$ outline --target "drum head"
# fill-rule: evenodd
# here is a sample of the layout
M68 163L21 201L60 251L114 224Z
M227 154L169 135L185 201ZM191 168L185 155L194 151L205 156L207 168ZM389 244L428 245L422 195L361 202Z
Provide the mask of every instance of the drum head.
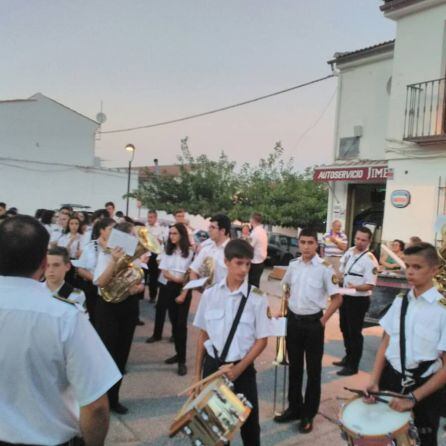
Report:
M398 412L390 408L387 404L380 402L373 404L365 404L362 399L358 398L346 404L341 414L341 422L348 430L361 435L377 436L395 432L406 424L411 420L411 412Z

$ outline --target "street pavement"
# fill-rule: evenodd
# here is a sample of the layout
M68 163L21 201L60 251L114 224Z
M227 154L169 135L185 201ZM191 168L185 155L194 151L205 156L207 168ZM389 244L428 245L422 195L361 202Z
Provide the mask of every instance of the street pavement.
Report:
M181 434L173 438L168 437L169 426L187 398L176 396L192 382L197 331L190 325L188 336L188 353L187 364L190 372L184 377L177 376L176 365L165 365L164 360L175 353L173 344L168 341L171 331L170 323L166 321L162 341L151 344L145 344L146 338L152 334L155 311L154 305L145 300L141 304L141 316L146 325L137 327L124 381L121 390L121 402L129 408L129 413L125 415L112 415L106 444L111 446L168 445L188 445L189 441ZM300 434L297 429L297 423L277 424L272 421L273 415L274 370L272 363L275 355L275 339L271 337L267 348L256 362L262 436L262 446L319 445L341 446L346 444L340 437L339 427L319 414L315 419L313 432L309 434ZM368 380L368 372L372 368L374 357L383 332L378 326L364 329L365 338L363 356L358 375L343 378L336 375L337 368L331 362L340 359L343 355L342 335L339 330L338 314L335 314L327 324L325 336L325 351L323 359L321 413L330 418L336 419L344 400L353 396L343 387L362 388ZM268 296L272 309L280 308L280 285L278 281L266 279L269 272L267 269L262 278L261 288ZM189 317L191 322L198 303L198 296L194 296ZM446 436L441 428L439 435L439 446L446 446ZM231 445L242 446L238 433Z

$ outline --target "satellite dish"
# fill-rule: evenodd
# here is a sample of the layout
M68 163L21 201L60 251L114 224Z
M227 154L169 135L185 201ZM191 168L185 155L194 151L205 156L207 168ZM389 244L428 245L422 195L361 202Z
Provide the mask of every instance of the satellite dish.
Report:
M102 112L98 112L100 113L97 113L96 117L96 121L100 123L100 124L104 124L102 123L106 122L107 118L105 114Z

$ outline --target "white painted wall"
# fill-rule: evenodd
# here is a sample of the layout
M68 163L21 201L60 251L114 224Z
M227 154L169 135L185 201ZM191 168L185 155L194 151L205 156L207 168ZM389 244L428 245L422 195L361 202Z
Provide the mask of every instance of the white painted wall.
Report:
M340 71L339 87L338 92L340 96L338 127L336 131L337 139L335 143L336 159L338 154L339 138L354 136L354 126L359 125L363 127L363 135L360 140L360 159L384 159L385 153L385 143L387 122L388 118L387 113L389 101L389 95L386 89L387 83L392 73L392 52L376 57L363 58L360 62L353 62L337 65Z
M445 31L446 17L446 2L415 13L398 18L396 40L394 51L394 55L392 91L388 112L389 119L388 132L388 139L400 141L404 133L404 115L406 100L406 85L442 78L446 75L445 67L446 59L445 49L446 45Z
M83 169L45 165L33 163L10 163L6 166L0 162L0 201L6 202L8 207L16 206L20 212L33 215L36 209L40 208L51 209L56 209L63 203L72 203L91 206L91 210L104 207L105 202L110 201L114 202L117 210L125 211L126 201L121 197L127 192L127 174L115 172L109 169ZM130 216L136 216L137 212L135 200L130 200ZM137 185L137 178L134 174L131 184L131 189L135 189Z
M98 124L91 120L38 93L27 101L0 102L0 157L45 162L56 162L88 166L94 166L94 152L95 134Z

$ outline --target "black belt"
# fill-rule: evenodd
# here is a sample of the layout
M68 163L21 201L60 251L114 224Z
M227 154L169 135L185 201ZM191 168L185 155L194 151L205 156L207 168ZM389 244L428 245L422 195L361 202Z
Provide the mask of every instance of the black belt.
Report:
M83 439L79 438L80 437L76 437L64 443L57 445L58 446L79 446L84 445ZM31 444L11 443L5 442L0 440L0 446L35 446Z
M289 317L299 321L306 320L310 321L319 320L323 315L323 314L322 310L317 313L313 314L305 315L299 315L295 313L290 310L288 310L288 315Z
M346 274L346 276L362 277L364 277L364 275L362 274L350 272L351 273Z
M233 364L234 365L238 364L238 363L242 361L240 360L225 362L222 363L217 360L217 359L212 356L206 351L205 355L213 361L217 362L221 365Z

